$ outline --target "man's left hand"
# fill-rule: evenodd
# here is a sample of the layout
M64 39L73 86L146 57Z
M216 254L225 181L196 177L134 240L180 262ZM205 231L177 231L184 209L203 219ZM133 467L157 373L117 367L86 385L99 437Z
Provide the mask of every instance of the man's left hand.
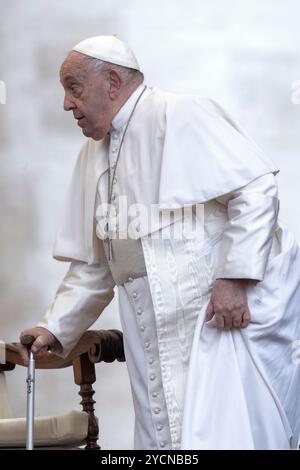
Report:
M229 330L232 328L246 328L250 322L250 313L247 300L247 286L251 281L247 279L216 279L215 283L214 283L209 304L206 311L206 321L211 320L215 315L216 324L217 328L223 330Z

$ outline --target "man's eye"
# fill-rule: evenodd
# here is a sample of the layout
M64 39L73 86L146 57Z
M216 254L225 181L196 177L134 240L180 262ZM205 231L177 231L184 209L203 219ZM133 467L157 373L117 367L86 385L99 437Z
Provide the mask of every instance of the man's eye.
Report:
M73 85L69 88L71 88L71 92L75 95L76 95L76 96L80 94L81 90L81 88L77 85Z

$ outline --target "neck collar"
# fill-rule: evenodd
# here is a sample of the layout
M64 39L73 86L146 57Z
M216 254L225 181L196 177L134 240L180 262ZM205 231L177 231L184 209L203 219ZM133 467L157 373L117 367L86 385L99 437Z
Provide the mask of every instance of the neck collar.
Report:
M142 92L145 85L141 84L140 84L129 97L114 117L112 121L112 131L120 131L126 124L128 120L136 102L141 93Z

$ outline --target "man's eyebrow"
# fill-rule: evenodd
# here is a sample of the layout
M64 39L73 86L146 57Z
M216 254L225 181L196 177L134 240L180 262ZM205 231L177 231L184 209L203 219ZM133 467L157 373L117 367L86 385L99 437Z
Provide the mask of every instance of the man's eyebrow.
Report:
M69 74L68 74L63 77L62 78L61 82L64 83L66 83L70 81L78 81L73 75Z

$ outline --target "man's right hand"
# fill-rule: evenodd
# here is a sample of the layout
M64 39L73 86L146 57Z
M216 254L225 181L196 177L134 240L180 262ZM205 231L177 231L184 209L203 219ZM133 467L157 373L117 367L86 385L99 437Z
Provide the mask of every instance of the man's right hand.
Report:
M56 338L50 331L45 328L41 327L33 327L35 328L26 329L21 332L20 338L25 335L31 335L35 337L35 340L30 350L34 353L34 358L40 358L46 355L49 347L53 346L57 347L61 347L60 342ZM21 356L23 360L25 366L27 366L29 362L29 356L28 349L24 346L20 344L19 347Z

